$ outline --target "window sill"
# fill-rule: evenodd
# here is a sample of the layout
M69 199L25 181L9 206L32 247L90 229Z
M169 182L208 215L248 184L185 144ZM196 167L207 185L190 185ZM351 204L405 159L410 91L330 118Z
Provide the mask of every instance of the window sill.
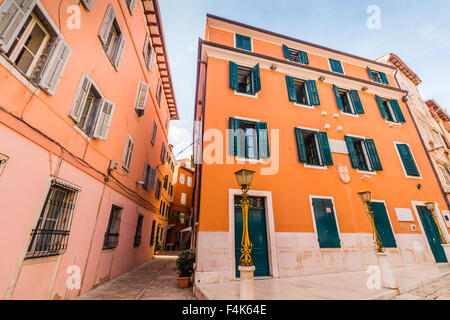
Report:
M388 125L392 127L393 126L395 125L399 127L403 127L403 123L390 121L385 119L385 121Z
M116 251L114 250L118 247L114 248L112 248L102 249L102 253L106 253Z
M357 169L357 173L365 174L376 175L378 174L374 171L368 171Z
M243 96L257 99L258 98L258 94L256 93L257 94L252 94L239 92L235 90L234 89L234 94L239 96Z
M412 176L406 175L406 178L416 180L423 180L422 176Z
M80 133L83 137L84 138L88 141L91 142L92 140L92 138L85 133L76 123L75 125L74 123L73 128Z
M312 165L304 163L304 167L306 168L315 169L322 170L326 170L328 169L327 166L324 166Z
M343 111L341 111L341 115L350 116L350 117L359 118L359 115L357 114L348 113Z
M256 164L257 163L264 163L264 160L268 160L271 158L267 159L255 159L245 158L237 157L236 155L235 160L238 162L242 162L247 163L247 162L251 164L252 163Z
M253 52L252 49L237 47L237 46L234 48L244 50L249 52Z
M296 102L294 102L294 105L297 106L309 109L313 109L314 111L315 107L311 105L300 104Z
M55 255L57 256L52 256L36 258L25 258L24 263L24 265L31 265L43 263L55 262L61 256L59 255Z
M28 77L24 76L24 74L18 70L16 68L9 60L2 55L0 55L0 64L4 66L11 74L16 77L16 79L23 83L28 89L34 92L36 96L39 96L40 92L40 88L31 82Z

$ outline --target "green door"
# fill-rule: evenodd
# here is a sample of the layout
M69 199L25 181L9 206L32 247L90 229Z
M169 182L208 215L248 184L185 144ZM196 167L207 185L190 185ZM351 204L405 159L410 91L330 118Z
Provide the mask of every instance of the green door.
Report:
M424 229L429 243L434 256L437 263L443 263L448 262L446 258L444 250L441 244L440 235L439 230L432 216L432 213L424 206L416 206Z
M333 203L331 199L313 198L312 202L316 224L317 231L319 244L320 248L341 248L340 241L335 215Z
M391 227L386 208L384 203L380 202L371 202L371 208L374 214L374 218L375 226L380 236L383 247L389 248L393 248L397 247L393 232Z
M249 217L249 233L250 241L253 245L252 252L251 254L255 268L255 276L270 276L268 253L267 233L264 200L264 198L254 198L250 198ZM241 245L243 226L242 213L242 209L240 205L240 197L235 197L235 250L236 272L236 277L240 277L238 269L241 254Z

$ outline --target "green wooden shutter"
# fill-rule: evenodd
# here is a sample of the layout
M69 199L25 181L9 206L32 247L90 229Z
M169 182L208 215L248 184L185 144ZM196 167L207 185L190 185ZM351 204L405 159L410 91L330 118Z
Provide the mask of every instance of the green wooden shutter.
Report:
M383 247L389 248L393 248L397 247L393 232L390 224L386 208L384 203L378 202L371 202L371 208L373 212L375 226L380 236L381 241Z
M240 143L239 139L240 135L239 130L239 120L234 118L230 118L229 121L229 144L230 151L229 149L230 154L236 156L240 155Z
M313 207L319 244L320 248L341 248L338 230L332 202L330 199L312 199L312 203Z
M335 85L333 85L333 89L335 94L338 106L338 107L340 110L344 110L344 108L341 98L339 94L339 88Z
M312 105L320 105L320 101L316 84L317 83L313 80L308 80L307 82L307 86L310 99L309 103Z
M411 153L409 146L406 144L397 144L397 148L399 152L401 158L405 169L407 173L407 175L412 176L420 176L420 174L418 170L415 162Z
M363 114L365 113L363 107L357 90L350 90L350 95L355 111L356 114Z
M331 69L333 72L342 73L343 73L343 70L341 62L337 60L331 59L329 59Z
M326 132L318 132L317 135L320 149L322 157L322 165L327 166L332 166L333 162L327 134Z
M379 72L381 79L384 84L389 84L389 82L387 78L385 73L381 72Z
M229 63L229 71L230 69L229 76L230 88L236 90L238 90L238 69L237 64L231 61Z
M260 70L260 68L259 63L252 69L253 87L253 92L254 94L258 93L261 89Z
M397 121L403 123L407 122L406 121L398 103L398 101L394 99L393 99L391 100L390 101L391 105L396 117Z
M258 145L259 158L262 159L266 159L270 157L269 145L268 134L267 123L262 122L258 122L260 123L257 123Z
M367 139L364 141L370 160L372 165L372 169L375 171L383 171L383 170L378 154L375 144L373 139Z
M300 55L302 63L308 65L309 63L308 54L306 52L302 51L300 51Z
M369 76L371 80L375 81L373 76L372 71L368 66L367 69Z
M383 105L382 100L379 96L376 96L376 100L378 105L383 118L386 119L388 119L388 117Z
M283 53L285 58L290 59L289 47L288 47L285 45L283 45Z
M299 159L299 161L303 163L307 163L308 160L307 159L306 148L304 142L303 134L303 130L299 129L300 128L295 128L295 132L297 144Z
M349 153L350 161L351 159L352 168L356 169L360 169L360 167L358 159L354 145L352 138L348 136L345 136L345 139L347 147Z
M294 78L289 76L286 76L286 80L288 93L289 101L293 102L297 102L297 97L294 82Z

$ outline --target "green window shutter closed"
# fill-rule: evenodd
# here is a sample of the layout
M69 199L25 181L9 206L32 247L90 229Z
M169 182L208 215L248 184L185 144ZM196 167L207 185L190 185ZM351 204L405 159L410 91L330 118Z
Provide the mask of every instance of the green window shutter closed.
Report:
M307 86L310 99L310 101L309 101L311 105L320 105L320 101L316 84L317 83L313 80L308 80L307 82Z
M289 76L286 76L286 80L288 93L289 101L293 102L297 102L297 97L295 89L294 80L294 78Z
M382 100L379 96L376 96L376 100L378 105L383 118L386 119L388 119L388 117L383 105Z
M394 99L393 99L391 100L390 100L392 108L395 114L396 118L398 122L405 123L406 121L398 103L398 101Z
M239 120L234 118L230 118L229 121L229 134L230 154L236 156L240 155L240 143L239 138L240 134L239 127Z
M331 59L329 59L331 69L333 72L342 73L343 73L343 70L341 62L337 60Z
M375 144L373 139L366 139L364 142L372 165L372 169L375 171L383 171L383 170L378 154Z
M389 82L387 78L385 73L381 72L379 72L381 79L384 85L385 84L389 84Z
M295 128L295 132L297 144L299 159L299 161L303 163L307 163L308 160L307 159L306 148L304 143L303 132L301 129L297 128Z
M283 45L283 51L284 57L288 59L290 58L289 47L288 47L285 45Z
M397 247L393 232L390 224L386 208L384 203L378 202L371 202L371 207L373 214L375 226L380 236L381 241L383 247L389 248L393 248Z
M258 93L261 89L260 70L260 68L259 63L252 69L253 79L253 92L254 94Z
M344 107L341 99L339 93L339 88L335 85L333 85L333 89L335 94L338 106L338 107L340 110L344 110Z
M229 71L230 69L229 76L230 88L236 90L238 90L238 69L237 64L231 61L229 63Z
M270 157L269 145L268 134L267 123L262 122L257 123L258 140L258 144L259 158L262 159L266 159Z
M368 66L367 68L368 74L370 78L370 79L374 81L374 77L373 76L372 71Z
M351 90L350 92L350 96L353 103L353 105L355 109L355 113L358 114L363 114L365 113L363 107L357 90Z
M302 51L300 51L300 54L302 63L308 65L309 63L308 54L306 52Z
M328 199L312 199L312 203L313 207L319 244L320 248L341 248L338 230L335 216L332 201Z
M409 146L406 144L397 144L397 148L399 152L401 158L405 169L407 173L407 175L412 176L420 176L420 175L415 162L411 153Z
M350 161L351 159L352 168L356 169L360 169L360 167L358 159L355 148L353 142L352 138L348 136L345 136L345 139L347 147L349 153Z
M322 165L327 166L332 166L333 162L327 134L326 132L318 132L317 135L322 157Z
M245 36L238 34L236 34L236 47L242 49L248 50L250 51L252 50L251 45L251 41L250 37Z

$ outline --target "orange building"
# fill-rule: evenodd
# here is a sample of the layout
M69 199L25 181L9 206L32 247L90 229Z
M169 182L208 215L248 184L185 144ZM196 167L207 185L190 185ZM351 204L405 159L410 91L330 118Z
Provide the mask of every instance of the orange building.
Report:
M50 0L0 0L0 213L0 251L2 258L0 273L0 297L7 299L67 299L72 298L151 259L161 199L168 198L162 185L166 175L170 181L172 172L165 163L167 155L167 131L171 120L178 119L158 1L88 0L63 2Z
M256 267L255 276L279 278L311 274L363 270L377 264L370 221L357 191L371 190L375 222L390 262L395 267L416 264L430 264L447 261L443 247L436 237L438 229L429 210L424 206L427 201L435 201L438 223L447 239L449 230L440 211L447 208L408 109L402 98L408 93L399 88L394 79L395 67L208 14L204 40L199 41L194 137L194 159L196 166L194 205L194 238L197 254L195 283L210 283L234 280L239 277L238 266L242 228L242 215L239 202L240 192L234 173L244 167L256 171L249 193L251 197L249 215L250 239L253 245L252 256Z

